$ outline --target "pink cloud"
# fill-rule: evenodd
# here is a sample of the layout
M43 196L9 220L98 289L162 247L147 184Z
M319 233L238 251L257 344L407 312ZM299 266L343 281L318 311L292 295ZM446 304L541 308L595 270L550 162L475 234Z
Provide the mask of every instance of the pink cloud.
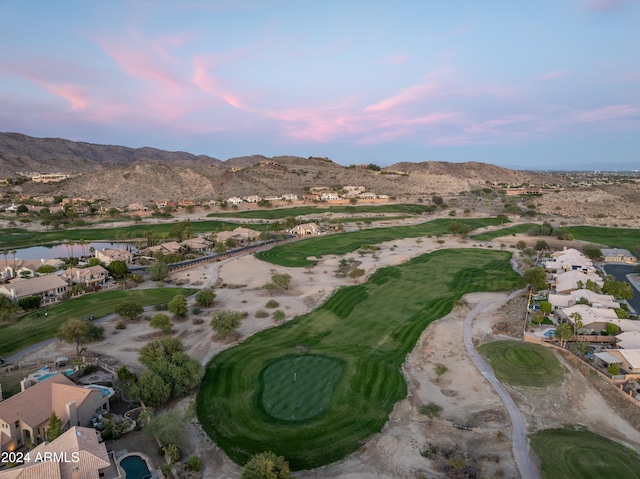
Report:
M604 107L592 110L575 111L570 114L570 120L574 122L585 123L622 119L638 115L640 111L637 106L629 105L609 105Z
M407 62L409 58L409 56L405 54L398 54L385 58L382 63L388 64L401 65Z
M546 81L567 76L568 73L565 71L552 71L538 77L537 80L542 81Z
M45 84L47 83L41 85L48 91L68 101L72 110L76 111L83 110L87 107L89 101L87 97L81 90L81 88L76 85L68 84Z
M387 98L365 108L365 111L372 112L384 112L406 104L409 104L421 100L438 92L441 91L442 86L437 83L427 83L406 88L396 95Z
M622 0L590 0L586 6L587 10L595 12L607 11L615 9L622 4Z

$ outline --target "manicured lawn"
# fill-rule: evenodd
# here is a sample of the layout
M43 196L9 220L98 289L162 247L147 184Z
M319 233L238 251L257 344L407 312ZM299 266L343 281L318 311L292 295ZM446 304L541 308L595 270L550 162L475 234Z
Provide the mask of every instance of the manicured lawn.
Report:
M198 290L185 288L156 288L152 289L137 289L118 291L110 291L87 295L66 301L47 308L48 316L44 317L45 308L40 310L40 319L35 312L29 313L12 322L0 326L0 355L6 356L31 345L56 336L61 325L70 318L82 318L93 314L97 319L113 313L116 306L125 301L135 301L145 306L168 303L177 294L189 295L194 294Z
M622 228L603 228L587 226L573 226L565 228L577 239L599 244L605 245L611 248L622 248L633 252L635 247L640 246L640 229Z
M315 263L306 258L310 256L320 257L329 254L345 254L356 250L366 244L374 245L382 242L405 238L411 238L432 235L443 235L448 233L448 228L453 221L462 224L470 225L475 228L501 224L497 218L481 218L477 219L439 219L412 226L400 226L385 228L376 228L353 232L335 234L311 238L296 242L277 246L269 250L255 254L259 259L283 266L296 267L304 267Z
M498 379L504 382L517 386L542 388L560 384L563 377L562 367L551 351L540 345L517 341L505 340L486 343L478 348L479 352L488 359Z
M407 386L401 372L401 365L423 331L429 323L447 314L463 294L474 291L504 291L516 287L518 276L511 268L507 252L472 249L440 250L418 257L400 266L380 269L366 283L340 289L321 307L282 325L253 335L237 346L222 352L209 362L197 399L197 414L205 430L228 455L240 464L254 454L268 449L286 457L294 469L314 468L340 459L359 448L369 436L381 430L396 402L406 396Z
M633 252L635 247L640 245L640 229L622 228L610 228L586 226L563 226L562 228L572 234L575 239L603 245L612 248L623 248ZM472 239L480 241L490 241L498 237L507 236L514 234L518 234L525 233L535 225L534 223L528 223L491 231L472 236Z
M330 213L349 213L353 214L370 213L396 213L421 214L426 211L431 211L433 208L427 205L411 204L385 204L383 205L377 205L355 206L350 205L325 207L315 206L306 206L286 208L270 209L264 209L245 211L233 211L221 213L210 213L207 217L236 218L259 219L267 219L271 220L315 214Z
M537 432L530 436L531 445L541 462L540 471L543 479L564 479L569 478L592 479L613 478L640 479L640 457L637 452L623 445L588 431L568 429L550 429Z
M18 228L3 231L0 235L0 250L17 248L29 246L61 243L67 240L77 241L82 239L86 241L116 241L116 235L126 234L129 238L142 240L146 237L148 232L152 232L156 237L160 237L164 234L169 234L173 225L178 221L168 219L166 223L158 224L148 224L142 223L129 226L106 228L82 228L32 232ZM195 221L191 222L193 233L207 233L244 226L259 230L265 229L267 225L244 225L213 220L211 221Z

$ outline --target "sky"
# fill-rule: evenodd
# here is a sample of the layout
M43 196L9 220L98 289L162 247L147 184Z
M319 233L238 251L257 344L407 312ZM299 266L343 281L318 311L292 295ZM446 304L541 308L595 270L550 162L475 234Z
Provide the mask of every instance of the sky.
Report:
M437 0L365 1L353 0L293 1L283 0L83 1L0 0L0 131L132 147L149 146L225 159L252 154L328 157L342 165L370 163L386 166L403 161L478 161L516 169L543 170L640 169L640 0L460 0L453 2Z

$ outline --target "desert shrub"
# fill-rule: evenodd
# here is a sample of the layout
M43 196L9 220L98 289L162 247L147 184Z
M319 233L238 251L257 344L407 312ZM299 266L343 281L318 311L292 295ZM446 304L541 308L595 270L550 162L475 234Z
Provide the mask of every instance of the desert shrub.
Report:
M115 329L120 330L126 329L126 324L122 321L120 321L116 324Z
M193 471L197 472L201 471L202 467L202 462L200 458L196 456L190 456L187 461L186 464L186 469L189 471Z
M204 319L199 317L196 317L192 318L192 324L197 325L203 324L204 323Z
M266 308L273 309L274 309L280 306L279 302L278 302L275 300L270 300L265 304Z
M277 322L283 322L286 317L286 313L282 310L275 310L272 315L272 319Z
M255 316L257 318L265 318L269 316L269 315L270 314L262 309L258 309L260 310L256 311Z

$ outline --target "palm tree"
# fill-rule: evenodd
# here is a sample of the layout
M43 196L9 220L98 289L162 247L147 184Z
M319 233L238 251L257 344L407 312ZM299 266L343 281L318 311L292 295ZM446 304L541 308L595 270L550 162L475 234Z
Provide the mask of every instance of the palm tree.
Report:
M12 274L15 278L16 274L16 255L17 251L15 249L11 251L11 252L13 256L13 272Z
M84 259L86 256L86 249L85 247L87 243L85 240L81 239L78 242L81 248L81 254Z

